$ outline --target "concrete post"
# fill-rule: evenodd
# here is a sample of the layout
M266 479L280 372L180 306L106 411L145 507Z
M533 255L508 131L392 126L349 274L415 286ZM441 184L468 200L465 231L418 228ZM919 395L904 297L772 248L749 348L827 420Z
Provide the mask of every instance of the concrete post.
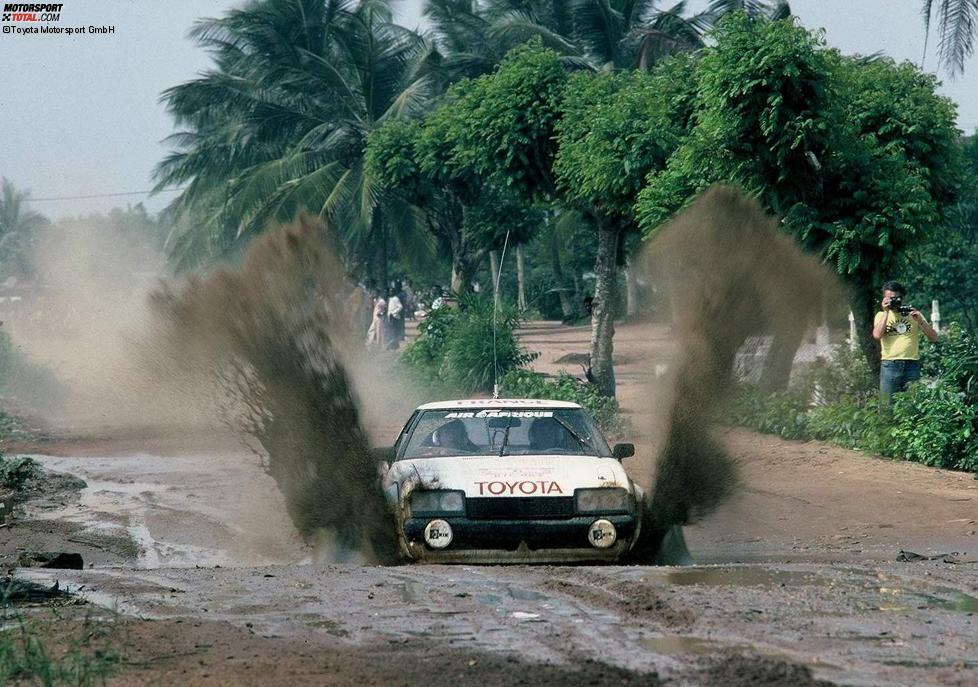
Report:
M939 308L939 301L936 299L932 300L931 317L931 323L935 331L939 333L940 331L940 324L941 318Z
M849 325L849 332L848 341L851 350L857 350L858 346L856 323L855 315L850 311L848 315Z

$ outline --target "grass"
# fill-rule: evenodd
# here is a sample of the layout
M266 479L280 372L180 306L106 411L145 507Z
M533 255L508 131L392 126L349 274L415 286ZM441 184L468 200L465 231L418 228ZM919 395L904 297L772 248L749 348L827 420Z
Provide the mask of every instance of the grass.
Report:
M107 679L118 671L123 657L111 647L117 631L115 622L95 617L89 612L80 620L64 617L56 606L31 607L31 614L21 611L15 604L17 598L31 597L32 586L19 581L10 581L0 588L0 685L13 684L33 684L48 687L94 687L105 684ZM49 590L34 590L41 596L51 597Z

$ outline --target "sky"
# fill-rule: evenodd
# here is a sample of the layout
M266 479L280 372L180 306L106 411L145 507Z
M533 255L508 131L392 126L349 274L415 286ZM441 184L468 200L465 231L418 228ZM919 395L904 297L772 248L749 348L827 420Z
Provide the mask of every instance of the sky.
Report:
M154 168L169 149L164 139L175 131L172 121L158 100L162 90L192 78L209 65L208 55L187 39L187 32L199 16L218 16L241 1L235 0L64 0L59 27L114 26L113 34L55 35L21 35L0 33L0 128L0 174L32 193L34 208L53 219L98 212L141 202L151 211L159 210L174 196L170 192L148 197ZM920 64L925 39L919 0L791 0L792 9L806 28L824 28L827 42L847 54L882 52L895 58ZM978 58L971 58L963 76L952 81L943 72L941 92L959 104L959 127L971 134L978 126ZM424 26L420 11L424 0L402 0L397 4L401 22L410 27ZM936 41L932 40L924 66L932 71L937 67ZM94 198L46 199L123 193L134 194ZM691 0L691 10L703 9L708 0Z

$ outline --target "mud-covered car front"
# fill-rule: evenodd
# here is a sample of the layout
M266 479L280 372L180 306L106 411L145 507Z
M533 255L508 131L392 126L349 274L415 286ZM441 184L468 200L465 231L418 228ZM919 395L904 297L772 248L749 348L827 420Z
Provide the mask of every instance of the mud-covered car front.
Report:
M617 445L612 453L587 414L574 404L528 407L523 403L514 407L480 408L420 408L402 434L387 480L387 490L396 506L402 552L408 559L444 562L552 562L619 559L628 552L638 533L640 495L619 462L632 451L630 444Z

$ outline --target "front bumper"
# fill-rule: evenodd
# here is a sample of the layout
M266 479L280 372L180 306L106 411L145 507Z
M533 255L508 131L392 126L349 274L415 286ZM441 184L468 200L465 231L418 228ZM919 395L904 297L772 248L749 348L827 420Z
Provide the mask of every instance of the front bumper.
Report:
M450 546L436 551L425 544L423 531L431 518L412 517L404 520L402 527L402 546L409 559L445 563L551 563L575 561L616 561L629 551L637 530L637 521L633 514L623 515L593 515L556 519L518 520L476 520L465 517L442 517L451 525L453 536ZM599 518L612 522L618 534L615 544L605 549L593 548L588 539L588 528Z

